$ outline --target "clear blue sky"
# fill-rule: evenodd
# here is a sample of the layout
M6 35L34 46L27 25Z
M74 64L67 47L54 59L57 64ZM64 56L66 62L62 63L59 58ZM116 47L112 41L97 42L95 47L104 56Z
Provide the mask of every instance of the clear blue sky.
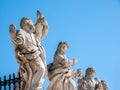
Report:
M98 77L102 79L106 80L109 86L109 90L119 90L120 78L120 0L0 0L0 59L1 57L0 64L0 76L2 77L9 74L18 72L17 71L19 66L16 61L14 54L14 50L9 33L8 29L10 24L15 24L18 30L20 28L19 24L22 17L30 17L35 23L36 19L36 11L39 10L41 11L47 20L49 25L49 31L47 36L41 43L44 47L46 51L47 59L47 63L48 65L51 61L52 63L54 53L57 47L58 42L61 41L66 41L68 42L70 47L67 53L67 57L71 59L75 57L79 60L78 61L77 65L72 68L76 71L79 67L80 68L84 71L87 67L92 66L96 68L97 72L95 77ZM46 78L44 85L44 87L47 87L49 83L48 78Z

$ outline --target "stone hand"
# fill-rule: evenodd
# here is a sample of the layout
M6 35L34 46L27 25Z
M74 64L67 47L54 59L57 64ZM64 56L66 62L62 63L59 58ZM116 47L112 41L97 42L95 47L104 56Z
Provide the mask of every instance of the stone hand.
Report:
M96 77L95 80L98 82L102 81L100 79Z
M77 69L77 74L80 75L82 74L82 69Z
M16 28L14 24L11 24L9 28L11 34L12 33L16 33Z
M46 25L47 22L46 21L43 16L40 12L41 11L37 11L37 23L42 23L40 24Z
M14 24L11 24L9 28L10 35L13 40L15 39L16 35L16 28Z
M37 11L37 23L40 22L42 23L44 21L44 17L43 16L40 12L41 11Z
M43 16L40 11L37 11L37 19L43 18Z
M73 65L75 65L77 63L77 59L75 57L73 60Z

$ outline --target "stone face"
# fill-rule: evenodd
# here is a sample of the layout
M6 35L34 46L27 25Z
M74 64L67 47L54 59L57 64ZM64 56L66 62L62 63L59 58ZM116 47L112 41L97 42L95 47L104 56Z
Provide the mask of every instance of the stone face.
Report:
M48 26L47 22L39 11L37 11L37 20L35 26L34 24L30 18L22 18L20 24L21 28L20 30L16 30L15 25L11 24L10 27L10 33L12 41L14 45L15 53L16 58L20 66L19 70L20 74L23 79L23 81L21 85L22 86L21 90L40 90L40 89L42 86L44 79L47 74L46 59L46 55L44 49L40 44L39 46L40 41L45 37L48 31Z
M101 80L98 78L93 78L96 72L96 70L92 67L90 67L86 69L86 73L84 77L83 75L81 79L80 77L78 80L78 90L108 90L107 83L106 85L105 81Z
M65 42L60 42L54 56L54 60L53 63L49 64L48 67L48 75L50 82L49 87L48 85L48 90L76 90L76 85L74 80L72 80L76 77L77 73L74 72L70 67L70 66L74 66L76 63L76 59L70 60L66 57L65 53L68 48L68 44Z

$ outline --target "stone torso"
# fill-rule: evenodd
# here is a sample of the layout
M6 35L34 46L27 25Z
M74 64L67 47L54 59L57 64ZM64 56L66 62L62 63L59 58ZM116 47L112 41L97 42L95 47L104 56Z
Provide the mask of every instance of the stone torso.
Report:
M33 33L25 31L25 30L20 29L18 33L18 37L20 34L23 38L23 43L21 51L23 53L27 53L34 52L39 49L38 48L38 47Z

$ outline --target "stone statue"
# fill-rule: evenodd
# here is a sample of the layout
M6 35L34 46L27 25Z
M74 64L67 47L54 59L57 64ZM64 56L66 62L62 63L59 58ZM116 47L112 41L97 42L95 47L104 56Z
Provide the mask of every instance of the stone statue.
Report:
M92 67L90 67L86 69L86 71L85 78L83 75L82 78L78 79L78 90L108 90L107 83L106 85L105 81L98 79L100 78L94 78L93 80L94 75L96 74L96 70ZM96 82L95 83L95 81L96 81Z
M75 75L77 79L82 79L82 69L77 69L77 71L76 75Z
M78 90L95 90L94 87L95 89L95 84L92 79L93 76L95 75L96 71L94 68L91 67L86 69L86 74L84 78L84 76L80 79L78 79Z
M41 88L46 75L47 75L46 57L46 55L43 47L39 44L42 39L47 35L48 30L48 26L47 22L40 12L38 10L37 13L37 20L35 26L34 24L30 18L25 18L27 17L22 18L20 24L21 29L17 31L15 25L11 24L9 30L10 28L10 33L15 50L15 55L18 62L20 66L19 70L20 74L23 79L23 81L21 85L21 90L40 90L40 88Z
M70 67L76 64L77 60L75 59L72 60L72 61L67 58L65 54L66 50L68 49L68 45L67 42L60 42L58 46L54 56L54 60L53 63L48 64L48 75L50 82L49 87L48 85L48 90L76 90L76 85L73 79L77 76L76 75L78 76Z
M103 86L103 90L108 90L108 86L105 80L101 80L102 86Z
M108 87L105 81L103 80L98 79L100 78L95 78L95 79L97 82L95 86L95 90L108 90Z

